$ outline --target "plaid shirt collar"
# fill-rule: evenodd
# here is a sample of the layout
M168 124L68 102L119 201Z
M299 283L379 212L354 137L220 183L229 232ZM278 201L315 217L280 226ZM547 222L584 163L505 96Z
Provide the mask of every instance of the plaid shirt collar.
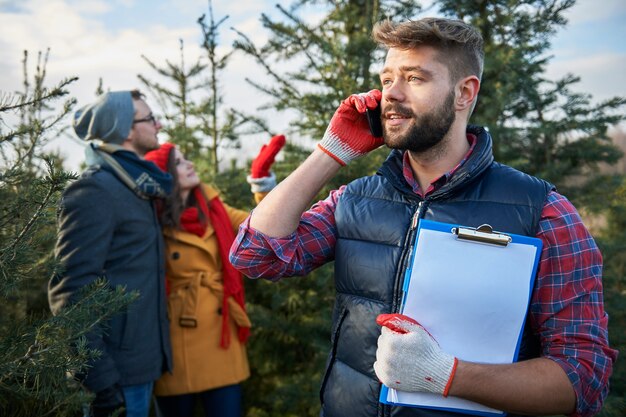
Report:
M415 180L409 160L409 156L407 151L404 152L403 159L403 175L407 183L412 189L414 193L423 198L445 185L459 168L468 160L474 149L477 141L477 137L474 134L468 133L467 138L470 148L461 161L451 170L441 176L431 183L424 193L422 191L417 181Z

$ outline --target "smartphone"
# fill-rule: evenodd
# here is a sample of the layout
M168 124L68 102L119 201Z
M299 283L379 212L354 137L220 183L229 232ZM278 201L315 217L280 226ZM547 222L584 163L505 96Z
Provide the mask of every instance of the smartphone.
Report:
M374 109L367 109L366 114L371 134L375 137L383 137L383 131L381 119L381 108L380 104Z

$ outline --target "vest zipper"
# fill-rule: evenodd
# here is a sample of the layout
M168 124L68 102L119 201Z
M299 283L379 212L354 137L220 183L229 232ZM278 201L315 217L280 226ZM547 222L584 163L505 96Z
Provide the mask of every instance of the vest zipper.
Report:
M425 200L418 202L418 206L413 215L407 232L405 236L403 247L403 251L400 257L399 267L394 280L393 299L391 309L391 313L399 312L400 304L403 297L403 292L402 288L404 284L404 278L408 264L412 256L416 231L420 218L424 217L427 204ZM389 417L391 414L391 405L383 404L381 403L382 407L380 408L378 413L379 417Z
M404 240L403 249L400 259L399 267L394 282L394 295L392 305L392 312L399 312L400 304L402 300L403 296L402 288L404 284L404 278L407 268L412 257L416 230L419 223L419 219L424 217L426 211L427 203L426 199L419 202L419 203L417 208L412 217L410 225Z

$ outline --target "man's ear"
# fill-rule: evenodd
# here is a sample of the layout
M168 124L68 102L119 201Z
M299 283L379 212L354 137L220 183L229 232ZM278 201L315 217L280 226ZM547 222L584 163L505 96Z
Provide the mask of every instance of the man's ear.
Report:
M472 75L464 78L459 81L456 86L456 92L455 107L457 111L473 110L473 106L476 100L480 87L480 80L476 76Z

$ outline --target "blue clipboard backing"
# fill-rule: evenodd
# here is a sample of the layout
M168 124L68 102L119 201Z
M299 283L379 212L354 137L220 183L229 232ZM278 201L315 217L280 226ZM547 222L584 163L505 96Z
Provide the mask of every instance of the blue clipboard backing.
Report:
M526 270L530 271L527 275L527 291L523 295L525 299L524 310L521 319L521 324L515 333L516 339L514 350L511 360L498 363L511 363L517 360L529 302L531 297L542 248L542 241L537 238L506 233L512 239L507 247L525 251L524 258L532 263L525 266ZM424 260L419 255L426 256L426 251L420 240L421 236L426 236L433 241L431 235L436 235L440 238L459 240L452 234L452 229L467 226L445 223L422 219L419 224L411 257L410 267L406 270L403 288L404 293L401 311L406 314L407 300L411 286L411 279L417 280L414 276L414 268L420 269L424 263L416 263ZM491 416L499 416L506 413L478 405L477 409L467 408L463 404L466 400L457 399L461 404L459 408L458 404L451 407L437 403L436 399L430 404L408 403L404 401L397 395L396 401L389 401L390 391L394 391L383 385L381 391L380 402L388 404L408 406L456 412L465 414ZM480 245L494 248L488 250L491 255L508 254L501 250L506 248L496 248L488 244L473 242L458 242L465 245ZM448 254L447 263L461 265L465 262L472 261L471 259L463 259L462 255L464 251L460 251L461 259L456 259ZM454 354L462 359L465 359L454 352L447 352ZM485 262L484 256L477 262ZM420 317L411 316L421 322ZM471 246L466 248L477 249ZM434 394L423 394L434 396ZM445 403L446 399L441 403Z

